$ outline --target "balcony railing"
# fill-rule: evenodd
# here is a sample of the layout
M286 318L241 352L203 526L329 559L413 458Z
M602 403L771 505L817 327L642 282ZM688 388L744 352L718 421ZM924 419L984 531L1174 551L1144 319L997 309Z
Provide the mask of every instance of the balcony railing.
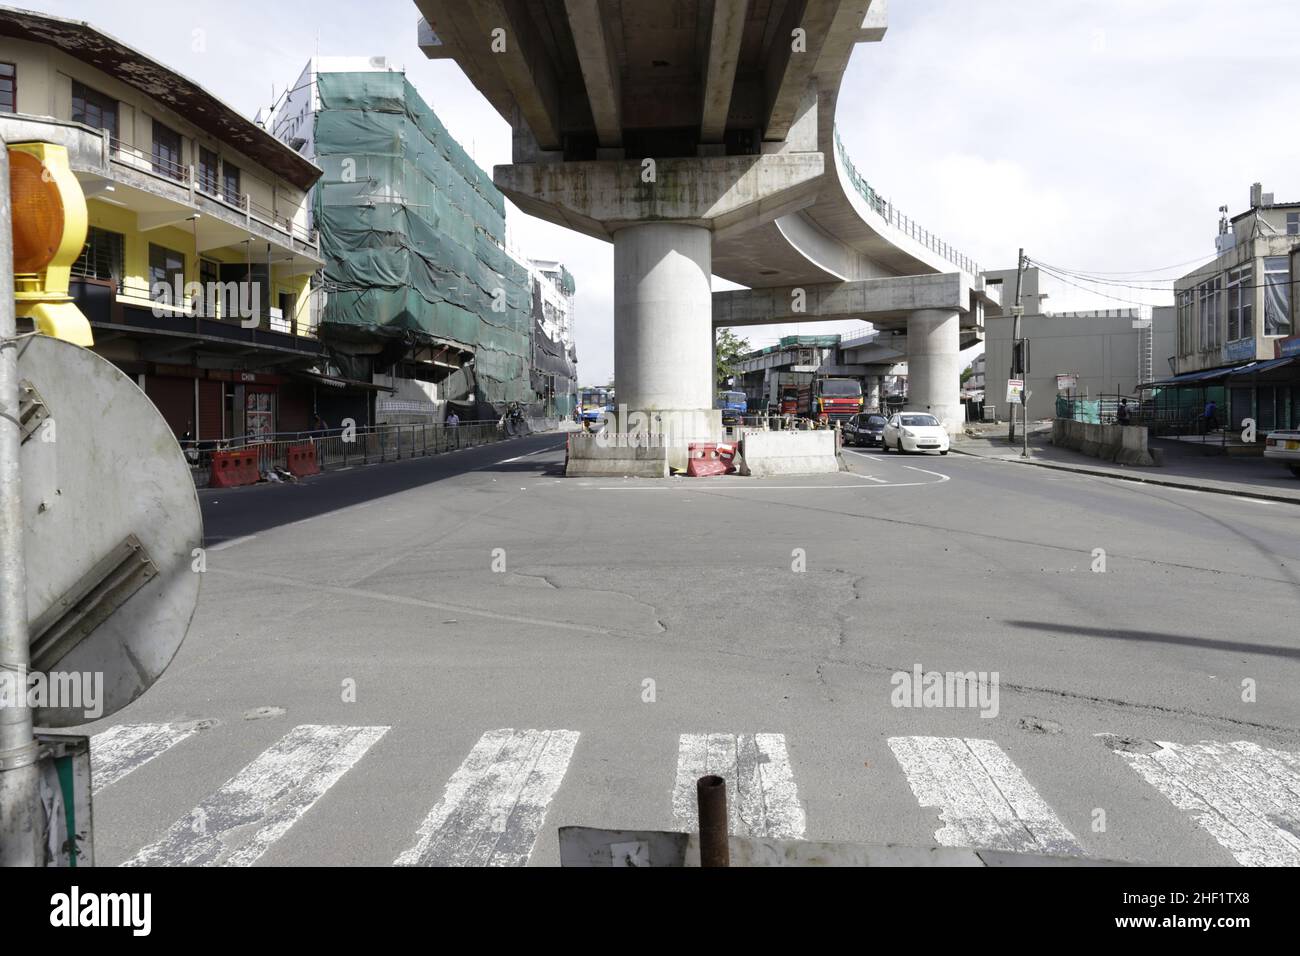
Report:
M208 198L219 201L247 217L314 248L318 248L318 235L315 229L306 227L252 199L249 194L230 189L225 184L205 174L198 174L193 166L182 165L140 149L115 137L109 136L112 159L129 167L194 190Z
M117 295L140 304L148 303L161 315L173 315L178 318L193 319L198 318L242 324L242 318L227 314L219 294L215 294L211 306L199 296L186 295L180 303L155 298L150 287L139 279L100 276L79 264L74 264L70 269L72 279L88 279L103 283L111 283ZM296 314L287 316L280 307L270 307L254 329L313 339L323 308L323 292L313 289L296 308Z
M857 191L872 209L893 227L973 276L978 277L982 271L978 262L963 254L904 214L877 193L854 166L836 128L834 135L836 151Z

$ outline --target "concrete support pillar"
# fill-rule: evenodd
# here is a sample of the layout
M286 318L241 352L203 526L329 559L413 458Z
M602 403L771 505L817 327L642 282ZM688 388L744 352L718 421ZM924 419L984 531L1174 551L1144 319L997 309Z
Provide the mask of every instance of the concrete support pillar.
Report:
M922 310L910 314L907 321L909 392L908 410L929 411L945 424L950 434L959 434L964 422L964 415L960 400L959 364L960 342L959 315L956 311L938 310Z
M653 423L654 430L665 433L671 446L670 465L684 466L688 441L717 440L721 433L721 414L714 411L712 298L711 287L711 232L705 227L675 223L653 222L624 227L614 233L614 330L615 380L618 402L630 414L644 413Z
M615 376L619 402L636 411L712 408L712 352L711 233L704 227L672 223L654 222L625 227L614 234L614 312Z
M865 381L866 391L864 397L864 410L873 411L881 410L883 377L875 375L867 375Z

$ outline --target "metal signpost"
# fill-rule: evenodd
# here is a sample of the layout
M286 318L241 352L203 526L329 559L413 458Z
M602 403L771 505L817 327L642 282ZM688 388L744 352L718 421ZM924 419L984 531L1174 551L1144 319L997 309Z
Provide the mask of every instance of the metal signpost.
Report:
M29 653L19 451L21 443L15 304L13 293L13 258L8 150L0 142L0 679L4 702L0 707L0 866L35 866L44 864L39 813L37 746L33 733L33 716L27 705L26 680L29 664Z

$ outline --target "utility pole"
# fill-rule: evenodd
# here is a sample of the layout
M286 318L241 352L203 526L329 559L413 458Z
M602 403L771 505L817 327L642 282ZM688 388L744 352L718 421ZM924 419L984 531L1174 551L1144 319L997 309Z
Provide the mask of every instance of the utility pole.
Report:
M1019 249L1015 296L1012 308L1013 322L1010 379L1020 378L1023 371L1021 356L1022 350L1022 323L1023 309L1021 303L1023 276L1026 262L1023 247ZM1009 431L1008 438L1009 444L1014 444L1016 436L1016 409L1014 404L1008 403L1009 413Z
M8 150L0 140L0 690L0 766L0 866L39 866L44 865L43 824L40 818L38 748L34 737L32 711L28 708L27 677L30 665L20 480L20 402L13 272L13 241Z

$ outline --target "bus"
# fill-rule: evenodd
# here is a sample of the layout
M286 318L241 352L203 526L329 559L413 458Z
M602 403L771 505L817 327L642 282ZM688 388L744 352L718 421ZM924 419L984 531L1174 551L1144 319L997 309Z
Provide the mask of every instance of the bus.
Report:
M715 408L722 410L722 420L724 425L732 425L738 423L746 413L748 406L748 400L745 392L736 390L722 390L717 393Z
M580 390L576 414L579 421L584 422L597 422L606 410L614 411L615 403L615 390L610 387L588 387Z

